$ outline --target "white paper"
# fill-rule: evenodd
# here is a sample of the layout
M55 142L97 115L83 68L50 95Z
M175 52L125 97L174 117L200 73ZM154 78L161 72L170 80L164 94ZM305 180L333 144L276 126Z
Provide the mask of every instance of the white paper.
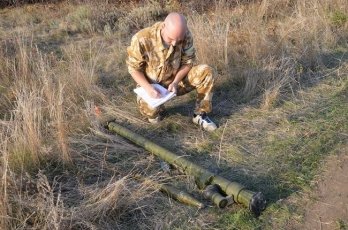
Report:
M173 92L168 91L167 89L162 86L158 84L152 84L155 88L155 89L159 91L161 95L161 98L153 98L147 94L147 92L143 89L145 88L139 87L134 89L134 92L144 100L150 107L155 108L169 100L175 96L177 95Z

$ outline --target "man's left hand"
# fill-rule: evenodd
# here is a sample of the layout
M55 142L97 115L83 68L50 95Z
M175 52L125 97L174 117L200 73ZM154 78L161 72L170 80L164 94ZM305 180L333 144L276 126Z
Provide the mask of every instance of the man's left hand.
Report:
M172 82L168 87L168 91L173 92L176 94L177 92L178 83L174 82Z

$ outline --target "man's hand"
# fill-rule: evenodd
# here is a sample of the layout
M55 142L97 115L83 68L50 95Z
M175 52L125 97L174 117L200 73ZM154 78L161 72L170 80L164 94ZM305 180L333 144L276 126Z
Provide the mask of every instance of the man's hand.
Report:
M151 87L146 88L146 91L150 97L155 98L161 98L162 96L160 92L155 89L152 85L148 85Z
M161 98L162 96L159 91L156 90L148 81L145 76L143 72L137 71L135 71L130 74L137 83L139 85L144 88L148 95L153 98Z
M168 91L173 92L176 94L177 92L178 83L174 82L172 82L168 87Z

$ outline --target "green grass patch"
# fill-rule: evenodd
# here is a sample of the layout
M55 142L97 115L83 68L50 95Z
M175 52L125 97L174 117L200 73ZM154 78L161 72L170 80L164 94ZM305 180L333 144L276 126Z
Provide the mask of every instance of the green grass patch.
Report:
M242 208L232 213L228 212L220 217L219 227L229 229L271 229L275 226L281 228L287 225L290 220L296 220L300 223L302 208L301 204L289 204L278 201L286 200L301 191L311 191L311 182L318 173L327 156L333 154L347 142L346 134L348 130L348 102L347 80L339 80L335 79L327 81L311 90L316 96L315 103L289 102L284 103L282 108L277 109L283 109L282 116L286 116L287 122L277 122L263 129L259 136L255 136L260 144L261 156L256 155L240 156L238 149L231 146L227 152L232 159L245 167L250 167L249 172L253 172L257 175L253 176L248 173L237 172L236 179L252 190L262 191L268 201L268 207L259 218L252 217L247 209ZM251 110L242 115L249 120L258 122L269 115L260 113L256 110ZM327 91L327 85L336 86L335 90ZM265 171L252 170L256 166Z
M345 221L341 219L339 219L336 221L337 229L344 230L348 229L348 223Z
M222 215L219 226L220 229L229 229L233 230L242 229L248 230L249 229L261 229L262 222L258 219L253 216L249 211L245 209L242 209L232 214L228 212L227 212Z
M348 15L341 11L337 10L338 11L333 12L331 16L331 20L334 25L339 27L344 25L347 21L348 19Z
M285 180L291 183L294 188L303 188L308 186L309 182L317 172L318 167L327 155L344 141L341 134L348 130L347 124L348 116L348 112L346 94L346 89L327 100L323 100L319 105L307 112L307 115L303 116L300 120L294 119L290 119L292 130L298 134L287 139L274 139L266 148L266 152L275 157L274 162L279 162L282 166L280 175ZM287 162L284 164L278 161Z

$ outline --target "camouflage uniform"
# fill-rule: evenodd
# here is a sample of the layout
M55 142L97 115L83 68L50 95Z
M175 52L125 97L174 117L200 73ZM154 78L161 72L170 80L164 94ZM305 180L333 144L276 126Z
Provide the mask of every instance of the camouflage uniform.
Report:
M127 49L128 55L127 62L129 74L135 71L143 72L145 76L150 83L158 83L167 88L174 79L177 72L184 65L190 65L192 67L187 76L180 81L177 88L177 95L180 96L196 89L198 94L194 113L198 114L204 112L209 113L212 108L211 102L212 100L212 90L214 81L212 68L207 65L193 65L196 58L191 32L187 31L184 40L176 45L167 47L163 44L160 32L164 22L158 22L152 26L144 29L134 35L131 41L131 45ZM137 102L141 113L150 118L155 118L164 109L163 105L154 109L150 107L141 98L137 98Z

